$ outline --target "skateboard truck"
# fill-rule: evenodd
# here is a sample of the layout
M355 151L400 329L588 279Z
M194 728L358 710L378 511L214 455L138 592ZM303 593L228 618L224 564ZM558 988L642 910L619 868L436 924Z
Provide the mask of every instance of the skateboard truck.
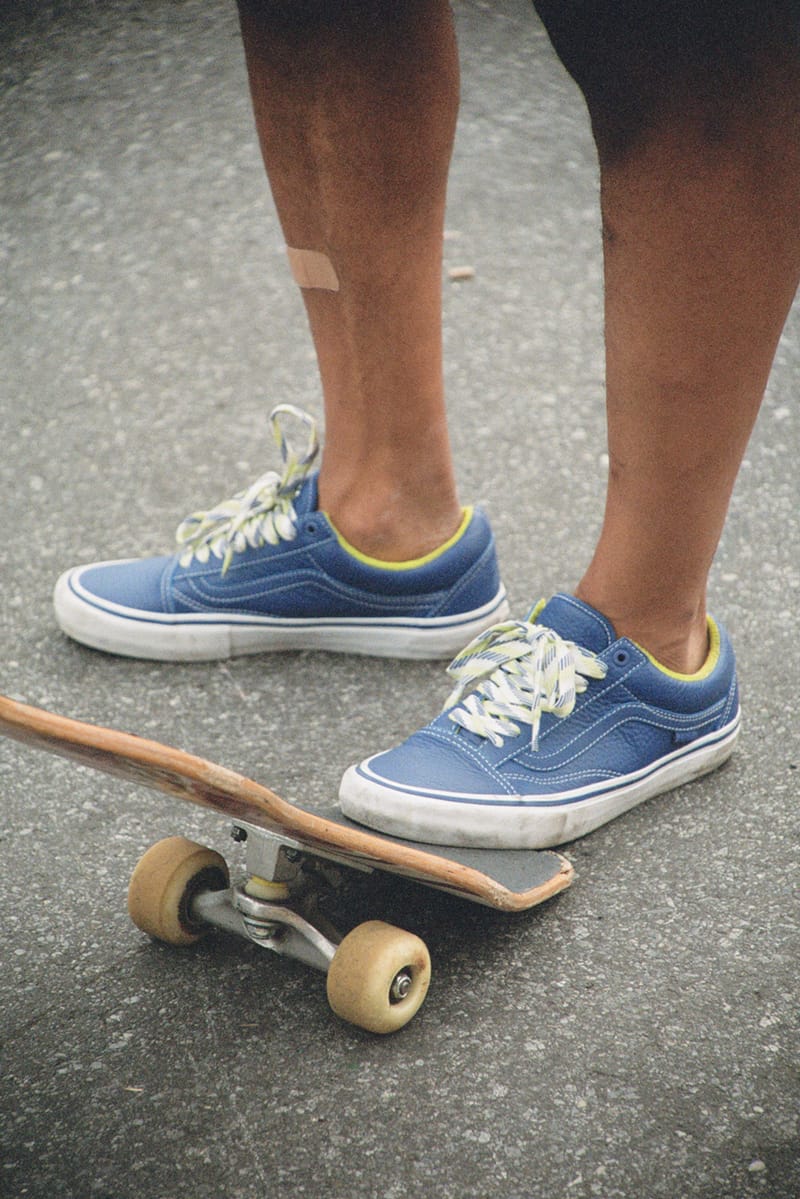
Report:
M191 905L191 915L194 922L216 927L241 936L259 946L299 961L327 973L338 944L330 940L301 915L290 908L276 902L252 897L242 885L223 891L201 891L194 898Z
M259 946L302 962L326 973L342 938L331 929L327 936L301 913L286 905L292 894L292 885L298 882L306 856L297 844L282 837L243 823L232 825L231 834L234 841L246 844L247 882L222 890L201 890L192 898L190 908L191 919L201 925L210 925L241 936Z
M429 951L418 937L380 921L367 921L342 938L321 916L312 922L313 892L309 895L304 866L322 867L316 855L289 837L238 821L232 827L233 839L246 845L246 882L231 886L226 861L219 853L177 836L157 843L143 856L132 874L128 896L130 915L139 928L158 939L174 945L191 945L213 926L273 952L300 961L327 974L328 1003L340 1017L371 1032L388 1033L405 1026L425 999L430 977ZM337 860L336 855L321 852L319 859ZM370 873L369 865L359 864L360 868Z

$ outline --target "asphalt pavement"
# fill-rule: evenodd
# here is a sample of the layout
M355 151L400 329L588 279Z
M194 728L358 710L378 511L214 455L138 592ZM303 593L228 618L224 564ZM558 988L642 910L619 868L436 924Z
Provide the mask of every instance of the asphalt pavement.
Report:
M798 883L800 515L800 308L788 322L712 575L711 602L735 640L742 678L744 729L736 755L722 772L647 804L566 850L578 873L573 889L524 916L501 916L399 881L359 880L334 904L343 927L372 915L405 925L428 940L435 966L428 1002L403 1032L382 1039L340 1023L328 1010L321 975L219 935L183 953L149 941L127 921L127 875L149 842L178 831L236 856L221 819L43 754L0 741L0 903L2 907L2 1196L54 1199L250 1199L269 1194L357 1199L798 1199ZM400 737L434 714L448 690L441 666L301 653L178 666L115 659L70 643L54 625L50 592L60 570L79 562L168 550L179 519L244 486L273 462L266 417L274 402L294 402L321 416L319 391L300 298L289 280L252 126L234 5L217 1L2 3L0 169L0 496L0 690L45 707L165 740L254 776L297 801L332 805L343 768ZM596 165L584 109L526 2L458 3L464 100L450 188L445 289L447 384L462 498L487 504L514 610L579 578L598 532L605 482L601 268Z

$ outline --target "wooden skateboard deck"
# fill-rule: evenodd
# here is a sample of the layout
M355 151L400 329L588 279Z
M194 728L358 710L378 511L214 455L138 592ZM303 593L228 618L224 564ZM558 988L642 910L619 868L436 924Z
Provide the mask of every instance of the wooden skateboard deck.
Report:
M294 806L262 785L225 768L185 752L138 736L75 720L0 696L0 733L32 747L61 755L93 768L194 803L301 845L310 853L351 866L373 868L396 874L503 911L523 911L544 901L569 886L574 872L568 861L553 851L474 850L417 844L366 831L341 816L322 815Z

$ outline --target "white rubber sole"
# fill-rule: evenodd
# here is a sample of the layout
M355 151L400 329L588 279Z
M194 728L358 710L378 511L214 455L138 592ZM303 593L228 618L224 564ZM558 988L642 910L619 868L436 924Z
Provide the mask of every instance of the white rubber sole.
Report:
M210 661L265 652L296 650L315 650L407 659L441 659L454 657L474 636L508 616L509 607L503 586L488 604L466 613L438 618L314 618L292 619L250 616L226 616L223 621L211 614L157 615L98 600L80 585L79 568L66 572L57 581L54 593L54 609L59 626L67 635L87 646L117 655L158 661Z
M389 786L370 773L369 761L347 769L340 787L340 807L348 818L389 835L425 843L477 848L530 849L552 848L583 836L647 800L715 770L733 753L741 721L738 712L736 718L722 729L699 740L639 772L616 780L613 790L595 791L587 788L538 800L506 795L478 796L451 796L440 792L422 796L413 790Z

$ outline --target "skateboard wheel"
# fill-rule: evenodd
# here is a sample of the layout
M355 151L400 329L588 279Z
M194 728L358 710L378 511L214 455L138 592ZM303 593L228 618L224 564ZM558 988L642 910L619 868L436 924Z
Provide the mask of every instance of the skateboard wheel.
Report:
M429 988L431 969L429 953L423 941L411 933L379 921L370 921L358 926L343 939L332 959L327 977L327 994L332 1009L341 1018L368 1031L385 1034L395 1031L409 1022L421 1005Z
M205 926L193 920L191 914L192 899L201 890L223 890L229 886L228 868L224 858L216 852L182 837L176 836L159 841L144 854L133 871L128 889L128 908L131 919L142 931L157 939L172 945L185 946L195 943L206 930Z

